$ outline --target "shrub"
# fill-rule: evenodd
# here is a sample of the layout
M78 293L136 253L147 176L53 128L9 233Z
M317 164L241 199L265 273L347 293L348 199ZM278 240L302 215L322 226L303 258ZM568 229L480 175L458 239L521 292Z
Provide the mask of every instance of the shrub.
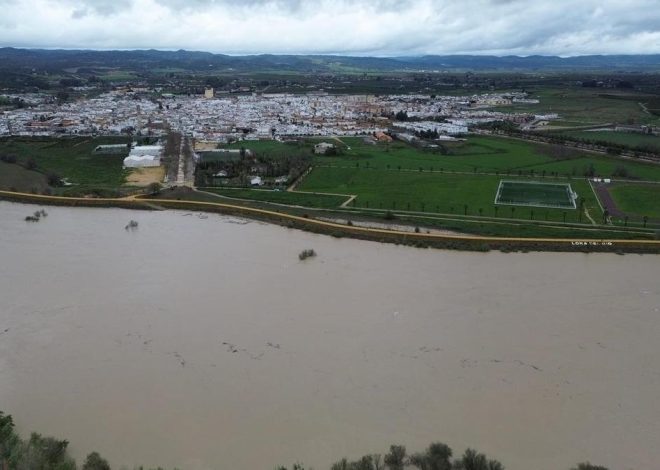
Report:
M311 257L315 257L316 256L316 252L312 249L305 249L299 254L299 258L301 261Z

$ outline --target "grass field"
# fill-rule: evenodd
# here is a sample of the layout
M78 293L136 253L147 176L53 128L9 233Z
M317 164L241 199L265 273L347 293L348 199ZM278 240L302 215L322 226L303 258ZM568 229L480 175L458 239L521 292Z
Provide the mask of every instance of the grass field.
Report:
M660 151L660 137L653 135L649 135L634 133L607 131L557 131L562 135L569 137L589 140L598 142L618 144L633 147L648 147L656 151Z
M653 233L640 234L620 228L617 232L614 228L596 227L588 225L574 226L566 225L548 226L537 219L533 221L526 219L513 220L501 218L466 218L456 215L443 217L432 214L416 215L404 215L398 214L395 223L404 223L422 227L426 226L468 233L497 236L534 237L589 238L595 239L610 238L621 238L646 239L653 238ZM286 212L300 216L307 214L313 217L337 217L341 219L352 218L364 219L379 222L383 221L383 213L377 214L370 211L357 210L336 212L328 211L320 211L314 208L299 208L293 207ZM177 188L173 190L165 190L155 198L180 199L208 202L218 202L219 198L207 193ZM279 210L277 206L272 206L270 202L252 201L247 203L239 202L254 207L272 210Z
M565 193L566 183L584 200L584 207L592 219L599 223L602 215L598 201L583 175L591 166L598 176L609 177L622 166L637 179L660 181L660 165L656 165L583 153L574 149L565 149L558 153L548 146L514 139L486 136L471 136L467 142L445 144L448 151L420 149L401 142L372 145L358 137L336 140L341 154L332 156L313 156L313 170L299 183L295 192L221 188L204 188L220 195L253 201L245 204L273 203L323 209L337 208L351 195L358 196L349 208L406 211L461 218L480 216L486 225L488 217L498 219L481 228L464 222L476 230L506 233L509 224L513 233L528 231L537 235L542 234L545 228L519 228L538 221L590 223L584 213L572 208L530 207L530 194L510 205L496 205L495 198L501 181L555 183ZM26 191L44 189L45 174L53 172L73 183L71 187L55 189L57 193L74 195L92 189L115 191L126 183L127 172L121 168L124 155L93 155L92 151L98 144L128 142L125 138L73 138L69 139L0 139L0 154L15 154L21 164L33 158L39 172L29 172L20 166L5 164L0 170L11 167L12 175L6 170L0 177L0 184L10 187L5 181L20 181ZM657 217L660 196L654 186L635 184L632 180L614 185L613 197L623 211ZM275 141L248 141L231 144L232 148L244 147L264 156L309 155L315 142L333 139L305 139L299 143L287 144ZM290 211L300 210L291 206Z
M228 197L253 200L258 201L264 201L281 204L320 208L334 208L338 207L348 199L346 197L322 194L311 194L281 191L241 189L203 188L198 188L202 191L210 192Z
M24 163L31 159L35 161L39 171L45 173L52 172L76 185L88 186L118 187L123 184L127 173L122 167L124 155L93 155L92 151L98 144L113 143L127 143L127 138L111 138L105 137L101 138L40 139L29 140L23 139L0 140L0 153L16 155L19 163Z
M578 211L551 208L533 209L524 205L495 209L494 200L500 179L529 179L570 183L575 191L585 199L585 206L594 220L600 220L602 215L597 200L584 180L584 174L592 168L597 176L609 177L623 166L631 176L639 179L660 181L660 166L585 153L569 148L557 157L548 146L511 139L487 136L471 136L467 142L447 144L448 155L436 150L419 149L401 142L374 145L367 143L360 137L342 138L342 154L334 156L314 156L314 169L297 190L356 195L355 207L362 207L446 213L492 216L498 210L498 215L520 219L539 218L563 222L566 211L566 222L581 220ZM294 145L271 141L262 141L235 143L232 147L244 146L258 152L279 155L305 148L311 149L312 139ZM242 196L249 199L323 207L325 202L295 199L275 193L262 192L257 195L248 192ZM549 178L556 171L561 178Z
M546 207L570 209L575 209L576 207L572 191L570 184L562 183L547 183L520 181L505 181L500 181L495 200L495 204L512 205L519 205L539 207Z
M555 155L549 146L512 139L489 136L471 136L466 143L452 143L448 145L449 154L443 155L439 151L419 149L401 142L374 145L366 144L359 138L341 138L351 150L345 150L342 156L317 156L314 161L316 165L323 165L385 169L407 169L412 170L472 173L489 173L514 176L533 173L539 175L557 172L562 176L582 177L592 166L597 176L611 177L619 167L624 167L633 178L660 181L660 166L642 162L629 161L591 154L568 148L559 156Z
M241 158L240 154L215 151L203 151L198 153L202 162L228 162L237 161Z
M276 158L283 155L289 155L310 154L312 151L313 144L305 141L289 143L285 143L273 140L250 140L246 141L241 141L226 145L224 145L220 148L235 149L245 148L250 150L257 155L262 154L268 155L269 157Z
M585 88L577 86L560 88L542 87L536 89L530 88L531 97L540 99L540 104L516 107L517 111L528 111L534 113L558 113L562 119L580 125L606 123L633 123L640 124L647 123L656 125L660 121L659 117L645 112L639 104L649 100L649 96L631 92L608 90L606 94L602 88Z
M334 156L314 156L314 165L378 169L393 169L471 173L488 173L517 176L521 174L528 175L532 172L538 175L557 171L561 176L582 177L592 166L597 176L610 177L618 167L624 167L633 178L660 181L660 166L641 162L629 161L591 154L568 148L560 156L554 155L550 147L540 144L492 136L472 136L465 142L444 144L450 153L443 155L439 150L417 148L402 142L375 145L366 143L359 137L342 138L341 154ZM307 139L298 144L286 144L275 141L247 141L232 143L229 148L244 148L276 158L282 155L311 153L313 144L321 140L339 144L335 139Z
M656 219L660 219L660 185L634 184L617 184L609 188L609 193L619 209L628 214L641 217L646 216Z
M355 202L356 207L418 211L433 213L459 214L510 217L527 219L533 217L562 222L566 211L566 221L579 221L578 211L548 208L538 209L522 206L499 207L493 204L501 178L493 175L467 175L357 168L334 168L320 167L314 169L305 179L298 189L308 191L353 194L358 196ZM596 199L585 180L571 180L572 189L585 199L585 206L593 216L600 217L600 210Z
M0 162L0 189L13 189L20 192L41 192L48 187L46 175L35 171L30 171L19 165Z
M492 172L540 164L552 161L551 157L545 155L539 150L537 145L515 140L489 137L475 136L469 139L467 143L452 143L446 144L450 153L444 156L439 150L418 149L402 142L393 142L389 144L367 144L360 138L341 138L350 149L346 148L343 155L335 156L317 156L314 161L318 164L343 165L353 165L368 166L372 168L409 169L438 170L460 172Z

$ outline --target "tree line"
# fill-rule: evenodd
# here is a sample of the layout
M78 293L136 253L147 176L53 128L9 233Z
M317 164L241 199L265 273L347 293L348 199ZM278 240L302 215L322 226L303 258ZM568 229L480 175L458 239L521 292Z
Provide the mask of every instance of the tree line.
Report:
M111 470L109 463L97 452L89 453L80 468L76 462L68 453L68 441L49 437L33 432L28 439L23 439L16 433L13 418L0 411L0 467L4 470L79 470ZM368 454L354 461L344 458L331 465L330 470L402 470L415 468L421 470L506 470L503 464L469 447L460 457L453 457L453 450L444 443L436 442L429 445L424 451L408 454L405 445L391 445L388 452L384 454ZM576 465L570 470L608 470L607 468L586 462ZM312 470L298 463L292 466L290 470ZM275 470L289 470L284 466L278 466ZM143 466L134 470L147 470ZM164 470L160 467L150 470Z
M444 443L436 442L429 445L424 451L408 454L405 445L391 445L387 454L368 454L354 461L344 458L331 465L330 470L403 470L408 469L431 470L505 470L504 465L496 460L490 459L484 454L468 447L460 457L453 457L453 450ZM570 470L609 470L605 467L585 462L575 466ZM292 466L290 470L307 470L303 464L297 463ZM280 466L275 470L288 470L288 467Z

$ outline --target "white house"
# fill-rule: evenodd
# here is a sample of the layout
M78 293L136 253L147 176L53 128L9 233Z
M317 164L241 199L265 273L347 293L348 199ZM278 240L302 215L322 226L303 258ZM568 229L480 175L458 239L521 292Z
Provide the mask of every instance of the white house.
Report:
M260 176L256 176L251 178L250 183L253 186L262 186L263 184L262 178Z

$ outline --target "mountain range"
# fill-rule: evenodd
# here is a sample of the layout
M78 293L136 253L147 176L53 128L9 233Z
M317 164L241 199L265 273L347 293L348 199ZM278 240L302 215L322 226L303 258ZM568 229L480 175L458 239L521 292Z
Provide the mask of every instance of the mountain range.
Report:
M390 72L439 71L592 71L639 72L660 71L660 55L596 55L569 57L547 56L516 56L436 55L397 57L366 57L331 55L256 55L236 56L195 51L127 50L102 51L98 50L26 49L7 47L0 49L0 69L10 70L31 69L54 71L82 67L115 67L135 70L164 69L182 69L194 71L226 71L247 72L275 70L308 73L318 73L376 71Z

